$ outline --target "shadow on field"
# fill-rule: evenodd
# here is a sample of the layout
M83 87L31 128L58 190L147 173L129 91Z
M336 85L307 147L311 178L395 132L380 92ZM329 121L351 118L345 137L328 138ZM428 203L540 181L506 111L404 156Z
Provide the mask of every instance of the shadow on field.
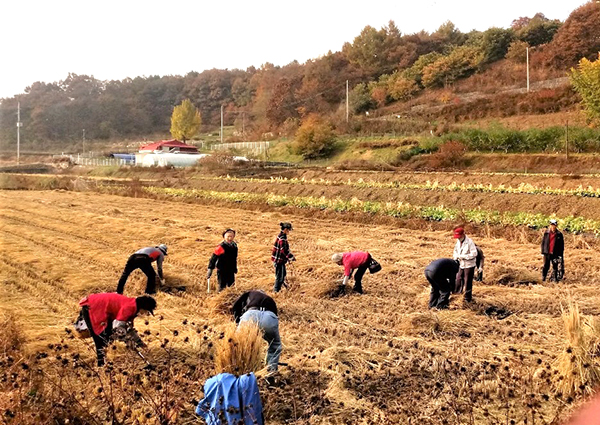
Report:
M475 301L467 305L467 308L479 315L484 315L488 317L498 319L496 320L501 320L505 319L515 313L501 306L494 305L486 302Z

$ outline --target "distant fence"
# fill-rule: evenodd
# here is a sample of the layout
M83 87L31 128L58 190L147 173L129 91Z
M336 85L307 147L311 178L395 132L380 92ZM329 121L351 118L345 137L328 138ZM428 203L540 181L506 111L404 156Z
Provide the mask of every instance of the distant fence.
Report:
M270 146L270 142L266 141L260 141L258 142L247 142L225 143L214 144L210 146L210 150L224 150L233 149L243 151L247 151L259 154L266 152Z
M95 157L85 157L78 155L53 155L52 158L64 158L68 159L75 164L79 165L88 166L119 166L133 164L135 163L124 159L117 158Z

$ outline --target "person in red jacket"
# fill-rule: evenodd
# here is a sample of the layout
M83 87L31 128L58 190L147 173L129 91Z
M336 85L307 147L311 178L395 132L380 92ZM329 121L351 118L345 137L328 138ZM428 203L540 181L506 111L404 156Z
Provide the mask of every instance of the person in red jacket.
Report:
M354 252L339 253L333 254L332 261L344 267L344 278L341 284L345 287L355 269L354 278L355 283L353 290L358 293L363 294L362 283L362 279L371 262L371 256L368 252L358 251L352 251Z
M153 314L153 312L156 307L156 301L150 296L146 295L135 298L131 298L115 293L99 293L88 295L79 302L81 309L81 314L86 324L95 344L98 362L98 366L104 365L105 357L105 350L110 341L116 327L129 326L133 329L133 321L136 316L141 315ZM137 337L136 345L144 346L144 343Z

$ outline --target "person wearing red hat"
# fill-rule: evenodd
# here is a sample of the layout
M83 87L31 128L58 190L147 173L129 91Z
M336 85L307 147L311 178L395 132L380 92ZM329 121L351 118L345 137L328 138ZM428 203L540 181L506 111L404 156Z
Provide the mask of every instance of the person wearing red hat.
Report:
M472 301L472 287L476 263L476 259L478 254L476 246L472 240L465 235L465 230L461 227L454 228L454 238L457 239L454 249L453 255L453 259L459 262L459 270L456 277L455 290L456 293L462 293L464 290L464 299L467 303Z

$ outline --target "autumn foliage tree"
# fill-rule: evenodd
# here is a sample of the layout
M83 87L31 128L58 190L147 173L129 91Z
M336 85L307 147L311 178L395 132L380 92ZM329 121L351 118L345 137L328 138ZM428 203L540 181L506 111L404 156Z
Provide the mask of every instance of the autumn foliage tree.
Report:
M392 99L397 100L405 101L411 98L419 91L419 87L417 83L414 79L410 79L403 76L398 73L394 73L388 81L388 90L390 95Z
M590 122L600 124L600 58L593 62L583 57L580 62L577 69L571 69L570 79L572 84L577 92L581 95L586 114Z
M559 66L572 66L578 63L581 58L587 58L591 60L597 58L600 50L600 3L596 1L591 1L574 10L557 32L549 46L548 62L552 63Z
M334 149L336 140L336 136L330 124L320 119L314 115L310 115L302 124L296 133L293 148L295 153L302 156L305 159L314 159L328 156Z
M455 49L449 54L441 57L423 69L422 84L426 87L441 87L453 83L460 78L467 77L475 72L484 59L484 54L478 47L466 46L462 46Z
M363 83L359 83L350 91L349 96L349 101L351 109L354 113L362 113L376 107L376 103L372 98L367 84Z
M274 88L266 110L266 117L270 125L275 128L281 125L289 118L298 118L298 113L296 109L298 105L295 95L296 88L299 84L299 79L292 79L283 77L277 81Z
M342 51L350 63L360 69L365 76L370 77L376 77L383 74L392 72L400 63L404 63L412 57L416 58L413 50L407 49L399 31L394 22L390 21L387 26L377 30L371 26L367 26L361 31L360 35L355 38L352 43L345 43L343 47Z
M560 20L551 20L545 17L544 13L538 13L532 18L522 17L513 21L511 27L515 32L516 38L526 43L530 46L535 46L548 43L551 41L561 25Z
M201 124L201 118L199 110L193 105L189 99L185 99L181 104L174 107L171 119L171 127L170 131L173 138L185 141L195 136L199 131Z
M506 59L519 64L526 63L527 53L527 49L529 46L526 42L519 40L514 40L509 46L506 55L505 54Z

